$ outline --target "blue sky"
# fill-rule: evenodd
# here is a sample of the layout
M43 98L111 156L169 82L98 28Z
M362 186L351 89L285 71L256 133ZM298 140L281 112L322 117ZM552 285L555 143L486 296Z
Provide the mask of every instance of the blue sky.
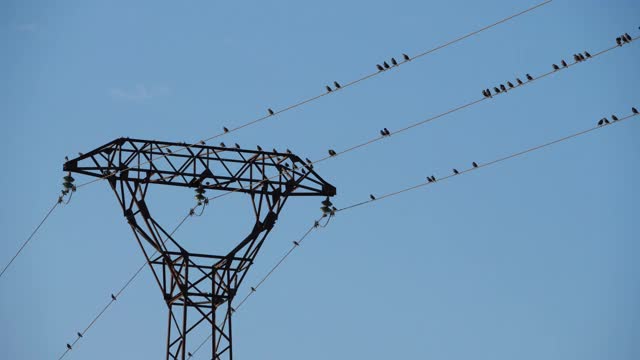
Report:
M640 269L637 264L638 240L640 120L635 119L508 162L342 214L311 237L234 317L234 351L237 359L506 359L636 359L640 357ZM51 205L60 190L63 156L84 152L121 136L193 142L262 115L267 107L277 109L319 93L332 81L347 82L375 70L375 64L404 53L419 53L537 3L533 1L488 0L483 2L281 1L218 2L210 1L22 1L4 1L0 6L0 105L3 203L0 212L0 263L4 265ZM595 51L611 46L621 32L639 36L640 3L628 0L602 1L556 0L543 8L390 72L223 138L224 142L292 150L304 157L321 158L329 147L341 149L373 137L381 127L398 128L478 98L482 89L523 75L547 72L551 64L582 50ZM317 172L339 189L334 204L343 206L420 182L428 175L442 176L473 161L483 162L587 128L609 114L625 115L638 105L640 45L635 43L541 81L317 166ZM81 188L69 205L59 209L0 281L0 359L55 359L144 260L106 183ZM66 357L70 359L145 359L165 356L166 307L147 269ZM175 237L191 246L214 251L227 248L250 230L250 208L246 197L232 196L212 204L203 217L188 220ZM318 216L318 199L291 199L246 281L244 290L257 281ZM157 218L170 229L193 204L192 191L158 191L154 192Z

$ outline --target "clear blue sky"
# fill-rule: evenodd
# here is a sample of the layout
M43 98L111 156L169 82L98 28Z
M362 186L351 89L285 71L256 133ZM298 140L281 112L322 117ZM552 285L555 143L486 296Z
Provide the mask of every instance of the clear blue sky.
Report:
M329 227L314 234L234 316L235 355L241 359L436 359L441 360L640 359L640 295L639 238L640 124L637 118L552 148L338 216ZM61 186L63 156L84 152L120 136L193 142L263 114L268 106L277 109L320 92L333 80L346 82L373 71L376 63L404 53L415 54L530 6L538 1L284 1L18 1L0 3L0 103L2 174L0 265L4 265L51 205ZM580 51L606 48L623 32L640 35L640 1L557 0L539 10L391 72L224 138L248 147L290 148L304 157L319 158L330 147L340 149L374 136L381 127L397 128L478 98L482 89L518 76L548 72L551 64ZM628 114L631 106L640 106L640 44L633 44L506 95L317 166L317 171L339 189L335 204L342 206L422 181L426 175L442 176L473 161L483 162L586 128L603 116ZM106 182L82 188L68 206L59 209L0 281L0 359L55 359L144 260ZM165 355L166 307L147 269L66 358L71 359L160 359ZM188 220L175 237L195 248L222 251L250 231L250 204L244 196L233 196L212 204L201 218ZM254 284L318 215L319 199L291 199L244 285ZM173 227L193 203L192 191L153 192L156 216L168 228Z

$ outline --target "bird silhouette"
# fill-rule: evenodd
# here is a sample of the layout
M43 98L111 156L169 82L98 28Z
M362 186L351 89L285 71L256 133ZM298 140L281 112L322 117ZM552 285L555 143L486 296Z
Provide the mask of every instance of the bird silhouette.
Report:
M256 290L256 288L254 287L252 287L250 288L252 292L255 292Z
M278 152L276 148L271 149L274 150L271 152L276 153Z
M335 156L336 154L336 153L333 149L329 149L328 152L330 156Z
M383 129L385 133L387 136L390 135L390 131L386 128Z
M397 66L398 64L395 58L391 58L391 62L393 66Z
M292 154L292 151L288 148L287 147L286 151L288 154Z
M328 92L332 92L332 90L330 86L326 86L327 93Z
M504 84L500 84L500 88L501 90L506 92L507 90Z
M403 58L405 61L409 61L411 60L409 56L408 55L403 53L402 56L403 54Z
M436 182L436 180L435 176L431 176L431 180L434 182Z
M621 38L622 43L627 43L629 42L627 38L625 38L627 37L623 35L619 38Z
M66 162L70 161L69 160L68 156L66 156L64 157L65 161Z
M534 79L530 74L526 74L526 77L528 81L532 81Z
M257 149L258 151L262 151L263 150L260 145L257 145Z
M299 242L295 241L293 241L293 243L295 246L299 246L300 245Z
M483 96L487 98L490 97L490 94L486 92L488 91L486 90L482 90L482 92Z
M223 127L223 129L224 133L228 133L229 131L230 130L226 127Z
M591 58L591 54L589 52L585 51L584 54L586 57L587 58Z
M372 194L369 195L369 196L372 201L377 199L376 198L373 194Z
M428 183L432 183L432 180L430 176L428 176L427 179Z
M634 107L632 107L632 111L634 114L638 114L638 110Z
M233 144L235 145L235 147L239 149L240 147L241 146L237 143Z
M516 79L516 80L518 84L519 85L523 85L523 83L521 79L517 78Z
M194 356L192 354L192 353L189 352L186 354L190 357Z
M604 123L604 119L600 119L598 122L598 126L602 126Z
M499 94L501 92L499 88L495 87L494 86L494 90L496 94Z
M626 39L630 42L633 40L631 36L627 33L624 34L624 35Z
M554 70L555 71L560 69L558 65L554 64L552 66Z
M269 115L274 115L274 111L270 108L268 108L268 111Z
M614 121L618 121L619 120L617 116L615 115L611 115L612 120Z
M77 335L80 339L81 338L83 337L82 333L78 332L77 331Z
M390 67L390 66L386 61L382 63L384 64L383 65L385 69L389 69Z
M457 175L459 174L459 171L458 170L454 168L453 171L454 174Z
M616 40L617 45L620 45L618 46L622 45L622 41L621 37L617 37Z
M578 54L574 54L574 56L573 54L574 60L576 63L581 61L581 59L579 55Z
M114 294L111 294L111 298L114 302L115 301L117 300Z
M379 133L380 133L381 136L385 136L386 135L384 131L384 130L381 129Z
M383 71L384 69L381 65L377 64L376 66L379 71Z
M226 146L224 142L222 142L220 143L220 147L221 147L225 148Z
M581 61L585 61L586 59L584 55L582 54L578 54L578 57L579 55Z
M475 168L478 168L478 164L476 162L472 162L472 166Z
M312 162L309 158L305 158L306 162L310 164L312 164Z
M563 67L567 67L568 65L565 60L562 60L561 63Z
M607 118L603 118L605 124L610 124L610 122Z
M514 85L510 82L508 80L507 84L510 88L514 88Z
M334 81L334 86L338 89L342 88L341 87L341 85L336 81Z
M72 346L68 343L67 342L66 346L68 350L72 350Z

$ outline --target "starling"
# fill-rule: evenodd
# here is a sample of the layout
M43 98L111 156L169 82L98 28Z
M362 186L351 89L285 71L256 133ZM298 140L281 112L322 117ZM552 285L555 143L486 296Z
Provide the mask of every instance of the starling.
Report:
M111 294L111 298L114 302L115 301L117 300L114 294Z
M271 149L274 150L271 152L276 153L278 152L276 148Z
M310 164L312 164L312 162L309 158L305 158L306 162Z
M625 32L624 37L630 42L633 40L631 36L627 33L626 34Z
M434 182L436 182L436 180L435 176L431 176L431 180Z
M188 352L189 359L190 358L193 356L192 353Z
M334 81L334 86L338 89L342 88L341 87L341 85L336 81Z
M574 56L573 54L574 60L576 63L581 61L581 59L579 55L578 54L574 54Z
M432 181L431 177L428 176L427 179L428 183L432 183Z
M386 128L383 129L386 135L390 135L390 131Z
M472 166L475 168L478 168L478 164L476 162L472 162Z
M567 67L568 65L565 60L562 60L561 63L563 67Z
M615 115L611 115L612 120L614 121L618 121L619 120L617 116Z
M522 79L521 81L519 78L516 78L516 80L518 84L519 85L523 85Z
M381 129L380 131L380 135L383 136L385 136L386 135L384 131L384 130Z
M299 242L295 241L293 241L294 246L299 246L300 245Z
M453 171L454 174L457 175L459 174L459 171L458 170L454 168Z
M223 129L224 133L228 133L229 131L230 130L226 127L223 127Z
M589 52L585 51L584 54L586 57L587 58L591 58L591 54Z
M604 119L600 119L598 122L598 126L602 126L604 123Z
M390 67L390 66L386 61L384 62L383 63L385 69L389 69Z
M237 143L233 144L235 145L235 147L239 149L240 147L241 146Z
M402 56L403 54L403 58L405 61L409 61L411 60L409 56L408 55L403 53Z
M578 54L578 57L579 55L581 61L585 61L586 59L584 55L582 54Z
M226 146L224 142L222 142L220 143L220 147L221 147L225 148Z
M256 288L254 287L252 287L250 288L252 292L255 292L256 290Z
M68 343L67 342L66 346L68 350L72 350L72 346Z
M634 114L638 114L638 110L634 107L632 107L632 111Z
M381 65L377 64L376 66L379 71L383 71L384 69Z
M393 66L397 66L398 64L395 58L391 58L391 62Z
M333 149L329 149L328 152L330 156L335 156L336 154L336 153Z
M262 151L263 150L260 145L257 145L257 149L258 151Z
M377 199L375 197L373 194L372 194L369 195L369 196L372 201Z
M292 154L292 151L288 148L287 147L286 151L288 154Z
M500 84L500 89L505 92L507 91L507 90L504 84Z
M507 84L510 88L514 88L514 85L510 82L508 80Z
M83 337L82 333L78 332L77 331L77 335L80 339L81 338Z
M552 66L555 72L556 71L560 69L558 65L554 64Z
M489 97L489 93L488 95L486 90L482 90L482 93L484 97L488 98Z
M486 89L485 92L486 90L487 96L491 98L492 97L490 89Z
M527 79L528 81L532 81L534 79L530 74L526 74Z
M605 124L610 124L610 122L607 118L603 118Z
M494 87L494 90L496 94L499 94L501 92L500 89L499 89L496 87Z
M270 108L268 108L268 111L269 115L274 115L274 111Z
M330 86L326 86L327 93L328 92L332 92L332 90Z
M622 45L622 41L621 37L617 37L616 40L617 45L620 45L618 46Z

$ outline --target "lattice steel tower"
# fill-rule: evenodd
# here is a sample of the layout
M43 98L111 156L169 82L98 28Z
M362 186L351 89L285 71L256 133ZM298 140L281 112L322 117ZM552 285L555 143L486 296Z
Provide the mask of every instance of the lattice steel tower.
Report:
M290 196L311 196L330 197L336 194L336 188L325 181L307 164L294 154L197 145L189 147L185 144L124 138L120 138L67 162L63 166L65 171L96 177L106 177L117 198L161 290L169 310L166 360L185 360L187 355L187 337L196 327L209 326L212 332L211 353L214 360L233 359L231 321L233 311L232 302L240 285L269 233L272 229L285 202ZM153 219L145 199L150 185L167 185L211 191L226 191L248 194L252 200L255 223L251 232L225 255L209 255L189 252ZM170 151L169 147L180 150Z

